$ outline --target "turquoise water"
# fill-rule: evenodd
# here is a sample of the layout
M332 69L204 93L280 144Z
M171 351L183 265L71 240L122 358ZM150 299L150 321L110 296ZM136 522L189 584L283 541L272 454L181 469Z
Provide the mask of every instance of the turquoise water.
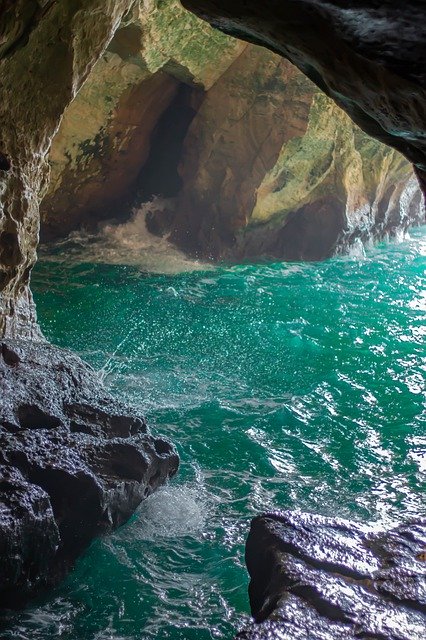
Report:
M214 268L167 275L145 273L139 267L82 262L62 249L39 263L33 280L40 321L49 340L75 350L100 370L112 391L145 413L153 429L173 439L183 460L178 478L147 501L128 524L112 536L94 543L66 582L56 592L11 620L11 629L2 639L49 640L57 637L68 640L231 639L248 612L247 579L242 553L251 516L274 507L295 508L388 524L424 512L424 484L426 468L426 428L424 418L424 350L426 294L425 278L426 228L415 230L405 242L384 244L368 252L366 259L336 258L320 264L261 264Z

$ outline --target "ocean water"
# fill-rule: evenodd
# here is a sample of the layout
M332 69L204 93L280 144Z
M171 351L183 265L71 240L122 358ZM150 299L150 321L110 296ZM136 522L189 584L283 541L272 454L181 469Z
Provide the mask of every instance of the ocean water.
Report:
M145 414L153 430L169 437L177 446L182 460L179 475L144 503L128 524L110 536L94 542L63 585L22 613L11 615L1 640L150 640L154 639L189 640L230 639L247 618L248 607L244 544L252 516L276 508L300 509L389 525L425 512L426 441L425 392L426 228L413 230L409 238L317 264L192 265L180 255L173 253L173 269L164 244L146 243L134 228L137 251L126 235L111 229L102 240L76 238L49 251L39 263L32 278L40 321L46 336L56 344L73 349L100 371L110 390Z

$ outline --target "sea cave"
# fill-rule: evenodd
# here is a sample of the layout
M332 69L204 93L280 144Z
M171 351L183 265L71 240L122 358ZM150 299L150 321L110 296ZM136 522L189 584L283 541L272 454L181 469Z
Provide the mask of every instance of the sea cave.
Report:
M426 430L425 426L426 192L426 2L311 0L115 0L0 0L0 638L26 640L423 640L426 636Z

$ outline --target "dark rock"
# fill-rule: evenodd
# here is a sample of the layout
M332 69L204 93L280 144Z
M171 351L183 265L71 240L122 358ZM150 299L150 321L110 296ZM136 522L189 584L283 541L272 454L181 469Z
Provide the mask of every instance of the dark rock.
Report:
M246 561L251 579L249 590L251 609L255 622L237 636L241 640L331 640L355 638L365 640L423 640L426 636L426 567L424 552L426 548L426 519L404 525L387 531L342 520L295 512L280 512L261 516L253 520L246 548Z
M76 356L45 343L17 341L2 341L0 347L0 599L2 606L19 606L41 589L53 585L65 575L77 557L94 538L122 524L130 517L141 501L178 470L178 455L167 440L151 436L143 419L107 394L95 372Z
M426 55L426 9L424 0L414 0L405 4L397 0L354 0L350 3L340 0L233 0L183 0L183 5L224 32L266 47L286 57L341 106L362 129L375 138L399 150L416 166L419 178L424 189L426 166L426 116L424 107L426 99L426 78L424 62Z

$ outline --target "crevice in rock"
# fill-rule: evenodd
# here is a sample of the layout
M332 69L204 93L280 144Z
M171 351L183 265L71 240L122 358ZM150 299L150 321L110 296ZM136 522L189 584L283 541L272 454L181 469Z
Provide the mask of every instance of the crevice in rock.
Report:
M151 151L147 161L141 171L138 178L139 189L138 198L142 201L147 201L153 196L158 196L169 198L176 196L182 187L183 182L178 170L179 162L181 161L183 144L190 125L197 112L198 107L205 93L202 89L181 83L173 101L162 115L151 136Z
M11 162L8 156L0 151L0 170L6 172L10 170L11 168Z

